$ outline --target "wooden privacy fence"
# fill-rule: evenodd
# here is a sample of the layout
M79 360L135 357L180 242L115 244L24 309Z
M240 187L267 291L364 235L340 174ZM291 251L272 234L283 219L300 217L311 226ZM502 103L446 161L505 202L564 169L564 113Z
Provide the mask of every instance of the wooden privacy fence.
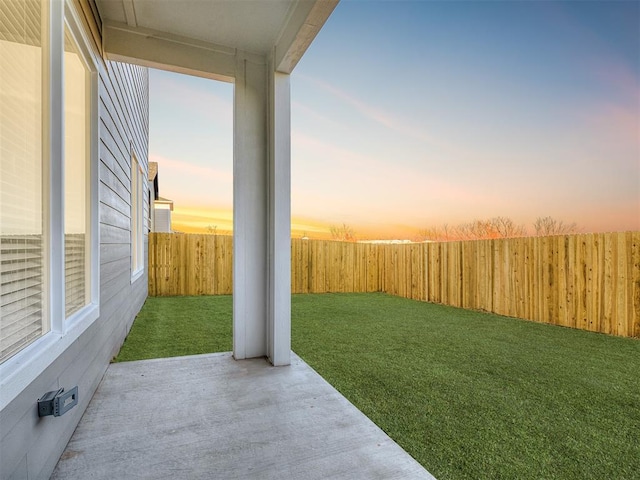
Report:
M232 258L233 244L231 236L189 234L149 233L149 295L154 296L189 295L215 295L232 293Z
M640 337L640 232L615 233L418 244L370 244L292 239L292 293L365 292L383 292L413 299L484 311L541 322L629 337ZM232 238L227 236L171 234L149 234L149 295L183 295L228 294L232 292Z

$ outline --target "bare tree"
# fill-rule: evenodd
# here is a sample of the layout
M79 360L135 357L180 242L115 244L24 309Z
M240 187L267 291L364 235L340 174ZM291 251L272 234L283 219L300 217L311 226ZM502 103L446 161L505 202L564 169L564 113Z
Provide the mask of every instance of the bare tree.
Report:
M353 242L357 241L353 228L349 226L345 223L343 223L342 226L330 226L330 233L333 240Z
M445 241L449 241L451 239L452 231L452 230L448 223L444 223L442 228L443 236Z
M419 230L414 240L418 242L431 241L448 241L448 232L445 228L433 227L427 227Z
M498 216L491 219L489 222L491 226L492 232L496 237L507 238L519 237L526 236L526 227L523 225L518 225L511 219L507 217L502 217Z
M533 224L536 236L565 235L579 232L578 231L578 227L575 222L568 224L561 220L554 219L553 217L548 216L544 217L538 217Z
M488 220L479 220L477 219L470 222L459 224L455 229L455 236L461 240L473 240L494 238L491 222Z
M528 235L525 225L516 223L509 217L497 216L486 220L478 219L468 222L459 224L453 227L445 224L441 227L429 227L421 229L415 237L416 241L427 241L476 240L485 239L508 238L523 237ZM533 224L536 236L563 235L575 233L579 231L576 223L568 223L548 216L538 218Z
M473 240L499 238L509 238L522 236L526 236L526 229L524 225L518 225L511 219L507 217L494 217L487 220L477 219L452 227L445 223L442 227L431 227L422 229L417 233L416 241L423 241L427 240L434 241L467 240Z
M211 225L211 224L206 227L207 233L215 235L217 232L217 225Z

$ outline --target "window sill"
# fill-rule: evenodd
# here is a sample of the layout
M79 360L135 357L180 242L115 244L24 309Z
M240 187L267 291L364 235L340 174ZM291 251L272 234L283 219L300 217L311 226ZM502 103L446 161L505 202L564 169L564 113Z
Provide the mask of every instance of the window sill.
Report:
M99 306L91 303L65 321L68 329L64 335L59 332L49 332L0 365L0 411L15 399L20 393L40 375L76 341L94 322L99 316Z
M137 271L133 272L131 276L131 284L132 284L136 281L143 276L144 272L144 268L142 268Z

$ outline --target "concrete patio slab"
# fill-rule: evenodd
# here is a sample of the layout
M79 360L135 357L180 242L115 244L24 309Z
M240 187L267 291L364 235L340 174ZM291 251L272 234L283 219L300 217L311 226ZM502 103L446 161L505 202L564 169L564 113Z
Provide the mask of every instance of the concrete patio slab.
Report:
M52 479L256 479L434 479L429 473L300 358L292 354L292 365L285 367L272 367L263 359L234 361L230 353L224 353L111 364L53 474Z

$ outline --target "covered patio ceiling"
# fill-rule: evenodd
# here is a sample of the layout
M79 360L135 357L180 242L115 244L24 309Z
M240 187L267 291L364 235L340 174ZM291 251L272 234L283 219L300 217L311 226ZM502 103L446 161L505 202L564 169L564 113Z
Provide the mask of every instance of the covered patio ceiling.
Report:
M107 58L152 67L171 65L175 71L193 73L220 80L230 81L234 78L236 56L241 52L245 55L265 58L273 55L275 70L284 73L291 72L337 4L339 0L95 0L102 22L103 47Z
M238 360L267 356L275 367L290 364L290 269L290 194L291 146L290 93L290 74L337 5L338 0L83 0L95 6L100 17L98 38L105 58L111 60L225 81L234 82L234 148L233 152L234 282L234 358Z

